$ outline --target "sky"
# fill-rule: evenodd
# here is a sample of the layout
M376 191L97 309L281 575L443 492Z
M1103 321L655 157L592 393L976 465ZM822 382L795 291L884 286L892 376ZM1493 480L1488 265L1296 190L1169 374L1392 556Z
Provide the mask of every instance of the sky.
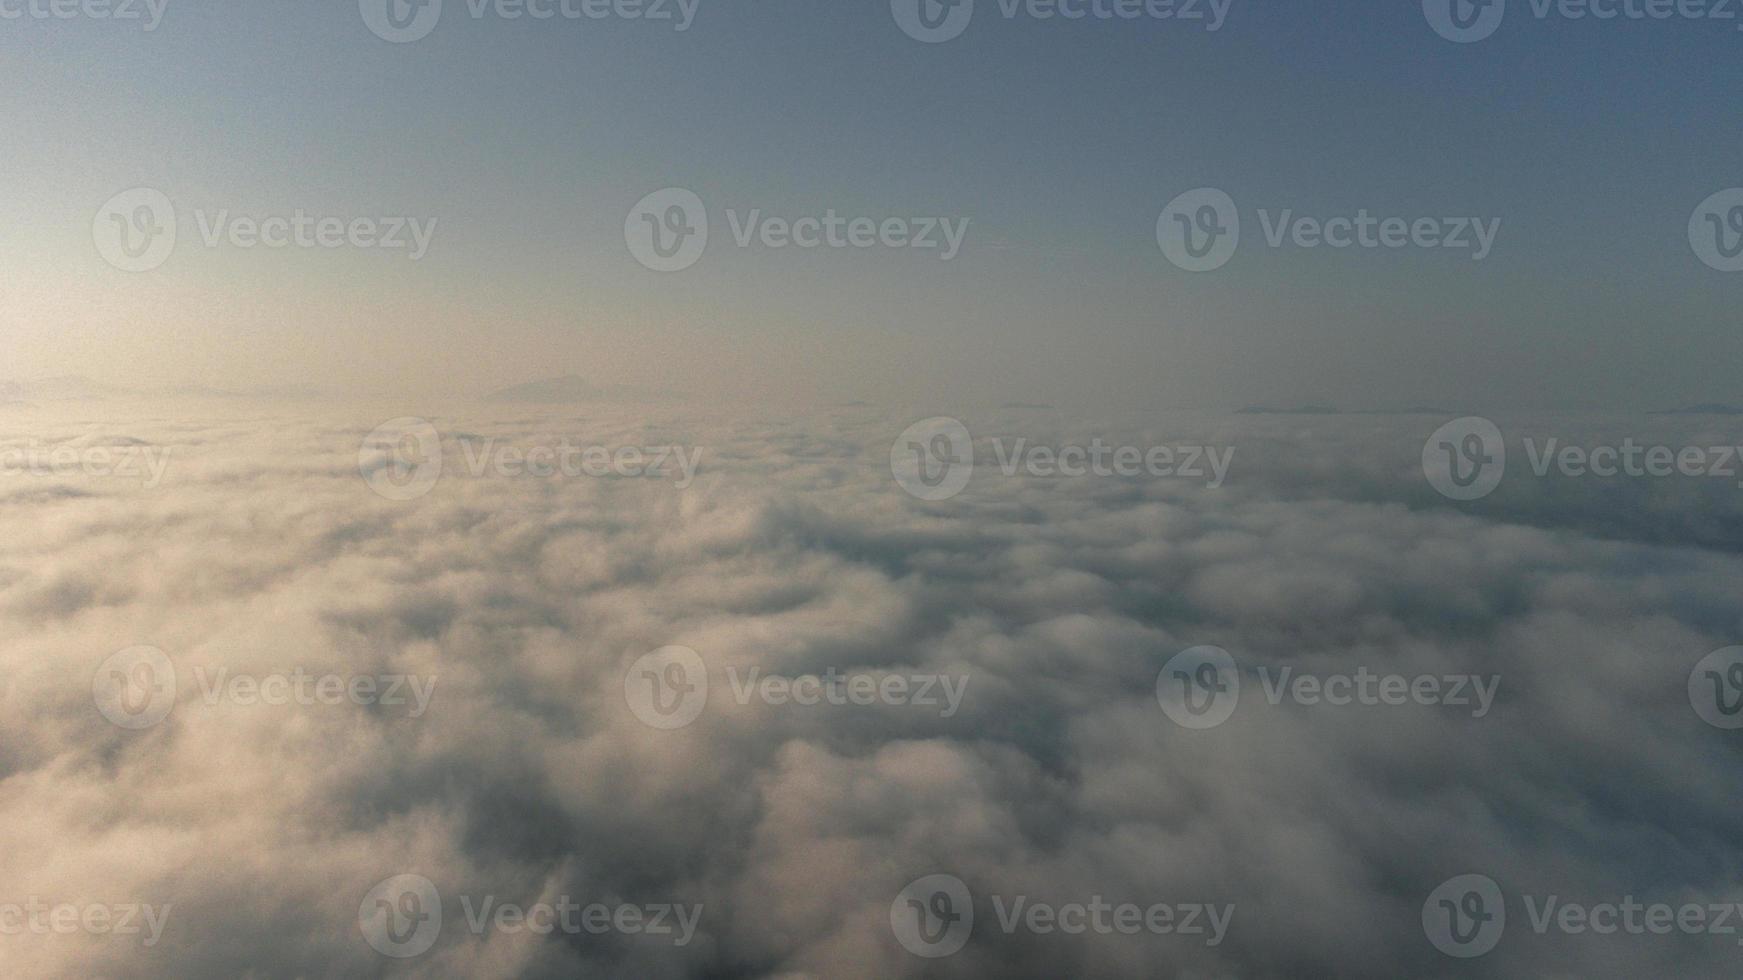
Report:
M510 19L451 0L427 37L393 44L371 31L363 3L253 4L168 0L155 27L91 16L45 17L46 0L0 2L0 118L8 122L0 202L0 380L79 375L126 387L312 385L351 394L467 396L564 373L700 398L790 402L1043 403L1097 410L1328 404L1349 408L1651 408L1743 399L1734 311L1742 277L1708 267L1691 247L1690 216L1709 195L1743 184L1743 146L1736 138L1739 20L1572 19L1514 0L1494 35L1466 44L1442 38L1418 3L1345 5L1231 2L1214 32L1203 19L1043 19L982 0L959 37L927 44L905 33L891 4L697 3L688 27L639 19ZM1265 231L1286 210L1293 216L1499 220L1491 249L1272 247ZM836 215L968 222L959 249L739 246L733 231L752 214L789 219ZM288 216L433 220L427 249L247 247L201 234L221 218ZM648 193L684 187L705 204L711 234L700 260L676 273L645 268L626 245L625 220ZM1158 244L1158 219L1178 196L1200 187L1225 191L1243 222L1238 252L1213 272L1180 269ZM148 272L116 269L95 241L105 203L133 187L159 190L177 216L175 251Z

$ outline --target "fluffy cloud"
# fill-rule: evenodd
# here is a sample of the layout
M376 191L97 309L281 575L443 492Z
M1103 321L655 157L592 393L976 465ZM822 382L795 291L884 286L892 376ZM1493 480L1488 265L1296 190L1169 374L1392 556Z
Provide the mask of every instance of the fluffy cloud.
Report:
M0 935L9 974L28 977L731 977L1729 975L1737 953L1732 936L1535 933L1524 901L1725 903L1743 876L1736 737L1700 720L1686 689L1695 662L1743 637L1743 528L1733 480L1534 478L1522 461L1492 498L1461 505L1436 496L1419 469L1427 417L1198 417L1086 426L1027 409L972 420L980 461L966 492L945 501L917 501L890 475L890 445L909 420L854 408L796 421L626 414L437 417L445 474L431 492L403 502L377 494L358 472L359 447L381 418L204 417L168 410L97 423L22 409L0 418L0 447L165 454L161 482L64 468L0 476L0 919L8 903L168 907L158 943L82 929ZM1236 448L1230 479L1004 476L986 439ZM1500 677L1494 704L1482 717L1454 704L1270 704L1264 681L1281 672ZM1225 935L1046 933L1000 921L1016 901L1234 906ZM702 448L692 485L661 474L472 474L480 452L563 446ZM1487 874L1507 893L1506 936L1484 960L1444 957L1424 935L1422 904L1443 880ZM1176 725L1158 704L1157 675L1176 653L1201 644L1227 649L1242 666L1240 701L1226 723L1200 731ZM973 935L958 954L926 960L897 940L890 908L910 881L953 874L975 898ZM470 920L483 902L702 910L691 937L620 928L547 935ZM99 664L140 644L164 651L176 671L176 701L160 723L135 729L112 724L92 701ZM441 930L428 950L401 960L373 949L358 911L372 887L402 873L427 877L442 898ZM673 645L696 651L708 677L707 702L692 724L661 731L625 688L645 654ZM1513 420L1509 430L1705 446L1737 441L1684 420ZM398 704L381 691L264 703L229 682L331 677L406 682ZM755 686L774 678L861 677L901 696L803 705ZM942 708L944 683L962 685L956 711Z

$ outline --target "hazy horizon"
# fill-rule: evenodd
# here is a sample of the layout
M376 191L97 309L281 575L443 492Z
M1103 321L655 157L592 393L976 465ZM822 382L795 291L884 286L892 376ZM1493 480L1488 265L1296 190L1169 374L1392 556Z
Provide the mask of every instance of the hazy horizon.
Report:
M0 32L0 110L11 122L10 179L0 190L0 259L14 273L0 297L10 379L80 374L133 387L273 388L317 378L343 391L453 397L564 373L689 394L801 404L959 392L978 402L1037 401L1100 410L1348 401L1509 408L1657 407L1689 401L1743 402L1732 371L1743 350L1730 310L1735 283L1689 248L1690 214L1738 179L1726 141L1686 138L1726 124L1714 83L1733 72L1735 31L1721 21L1541 18L1525 3L1476 44L1444 41L1414 2L1364 12L1235 3L1208 19L1044 19L990 0L962 33L941 44L914 41L884 3L810 10L698 6L660 5L673 19L502 17L496 5L452 0L425 37L389 44L353 8L171 0L158 23L20 16ZM751 217L924 218L966 227L957 248L773 248L736 240ZM1443 248L1308 248L1270 241L1286 217L1498 221L1488 250ZM712 221L706 254L682 272L651 272L625 249L624 220L644 197L669 186L694 191ZM1241 252L1212 274L1182 272L1157 247L1158 213L1201 186L1226 191L1243 220ZM159 192L178 220L176 249L148 272L119 272L93 246L93 218L116 196L137 187ZM306 218L405 222L406 249L236 246L236 221Z

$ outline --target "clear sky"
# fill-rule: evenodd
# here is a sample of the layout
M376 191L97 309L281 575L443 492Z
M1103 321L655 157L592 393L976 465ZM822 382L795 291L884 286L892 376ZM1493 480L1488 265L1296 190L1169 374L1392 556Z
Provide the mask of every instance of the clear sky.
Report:
M1418 3L1233 2L1219 30L1181 19L1042 19L980 0L966 31L942 44L911 39L887 3L700 2L689 28L629 18L513 20L451 0L427 38L397 45L373 34L357 3L168 0L160 24L35 16L27 0L0 0L1 57L0 380L79 373L124 386L318 384L355 392L465 395L561 373L716 398L741 394L796 401L989 399L1124 409L1324 402L1345 406L1657 407L1694 401L1743 401L1742 275L1709 269L1690 246L1690 216L1711 193L1743 185L1737 83L1743 76L1743 21L1538 18L1529 0L1513 0L1494 36L1461 45L1438 36ZM200 228L218 217L292 215L436 219L427 254L413 262L404 250L206 247ZM969 219L956 257L925 249L739 247L733 215ZM1492 249L1271 247L1264 225L1287 209L1295 216L1500 219ZM643 196L667 186L693 190L707 206L711 237L702 259L679 273L645 269L625 244L625 219ZM1158 246L1158 217L1177 195L1203 186L1224 190L1240 209L1242 244L1227 266L1199 274L1176 267ZM163 192L178 218L176 251L148 273L116 270L94 244L93 219L115 194L140 186Z

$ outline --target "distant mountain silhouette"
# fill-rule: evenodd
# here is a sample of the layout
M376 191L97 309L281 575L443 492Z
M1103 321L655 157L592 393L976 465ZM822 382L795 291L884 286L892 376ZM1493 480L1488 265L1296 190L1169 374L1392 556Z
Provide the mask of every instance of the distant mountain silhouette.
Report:
M1262 406L1251 406L1240 410L1235 414L1248 415L1335 415L1342 414L1338 409L1326 406L1305 406L1287 409Z
M124 389L102 384L82 376L64 376L25 382L0 382L0 402L25 401L36 402L57 401L98 400L132 394Z
M249 399L253 398L299 400L308 400L328 397L330 393L320 388L309 385L292 385L288 386L271 386L253 389L242 390L197 386L189 386L165 390L162 394L175 397L218 399Z
M1303 415L1308 416L1327 415L1382 416L1405 415L1456 416L1466 413L1435 406L1416 406L1394 409L1358 409L1346 411L1327 406L1310 405L1294 408L1277 408L1258 406L1240 409L1236 414L1245 415Z
M1743 415L1743 408L1729 405L1714 403L1705 403L1697 405L1647 413L1651 415L1693 415L1736 416Z
M28 381L0 381L0 404L15 403L42 403L84 401L100 401L109 399L132 400L161 398L232 399L310 399L328 397L327 391L311 385L270 386L248 389L229 389L195 385L164 388L130 388L98 382L83 376L64 376Z

